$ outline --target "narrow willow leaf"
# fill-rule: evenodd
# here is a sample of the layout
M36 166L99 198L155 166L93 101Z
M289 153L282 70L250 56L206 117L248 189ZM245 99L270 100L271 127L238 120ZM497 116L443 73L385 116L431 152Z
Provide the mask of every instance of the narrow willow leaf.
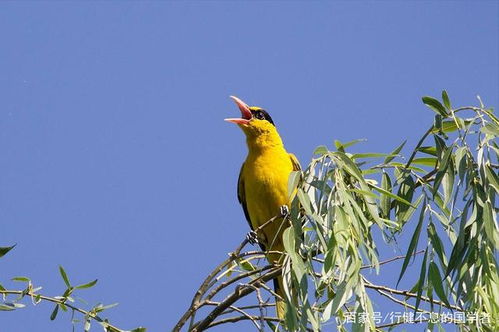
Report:
M497 137L498 135L499 137L499 126L493 123L487 123L486 125L480 128L480 130L482 133Z
M424 147L419 147L418 150L419 151L423 153L435 156L437 155L436 147L432 146L422 146Z
M437 135L432 136L434 137L436 150L436 155L441 157L442 153L442 152L446 147L445 141L440 137Z
M413 198L415 187L415 183L411 175L407 175L403 180L400 186L396 196L407 202L411 202ZM397 200L395 212L398 220L402 219L401 216L405 214L406 211L410 208L410 204L402 203Z
M84 330L85 332L89 332L91 327L91 321L89 317L86 317L86 319L84 325Z
M328 150L326 146L324 145L320 145L322 146L318 146L314 151L313 154L316 155L322 155L328 152Z
M365 139L358 139L343 143L337 140L334 141L335 147L336 147L338 151L345 152L345 149L356 144L360 142L364 142L367 140Z
M445 89L444 91L443 89L442 94L442 99L445 106L449 112L451 109L451 103L448 95Z
M434 128L432 132L437 133L441 133L442 131L442 116L440 114L436 114L435 116L433 128Z
M301 177L301 172L299 171L294 171L289 175L288 182L288 196L292 199L296 191L296 189L300 181Z
M446 148L440 161L438 165L438 171L435 177L434 184L432 190L432 194L435 195L439 188L447 169L452 161L450 157L451 157L453 150L454 145L452 145L447 148ZM445 197L444 200L445 202Z
M353 159L366 158L376 158L385 157L389 155L385 153L356 153L358 154L353 154L351 158Z
M385 158L384 163L386 164L392 161L399 153L402 149L406 143L408 141L405 141L394 150Z
M482 111L488 115L495 124L499 125L499 119L493 114L494 110L491 108L489 109L484 109L480 110Z
M304 193L303 189L299 188L297 192L297 195L303 208L304 209L306 214L311 215L313 214L311 203L309 196Z
M405 199L386 190L382 188L378 187L374 185L369 186L371 187L375 190L395 200L411 207L415 208L410 202Z
M243 269L243 270L248 271L254 271L256 268L247 260L236 260L237 265Z
M341 152L332 152L334 153L330 153L331 157L335 159L340 165L346 171L356 178L359 182L365 182L364 178L363 178L362 174L357 166L345 153Z
M420 301L425 282L426 268L428 250L426 249L422 264L421 266L420 275L418 282L417 296L415 306L415 313L419 307Z
M30 282L31 280L29 278L21 276L17 276L19 277L14 277L10 279L13 281L26 282Z
M416 250L425 214L426 206L426 199L425 197L424 201L423 205L422 205L418 223L415 230L413 234L407 251L405 256L399 277L397 283L397 287L405 272L409 262L413 256L413 255ZM425 256L426 258L426 253Z
M384 217L388 219L390 218L390 213L391 209L390 208L391 202L390 197L388 193L392 194L391 193L392 187L391 180L389 176L386 172L383 171L382 178L381 187L384 192L382 192L382 195L380 199L380 205L381 211Z
M437 158L428 157L426 158L415 158L412 160L412 164L424 165L425 166L435 167L437 160Z
M405 213L397 215L397 219L396 220L400 228L401 227L405 224L405 223L411 219L414 213L419 206L423 200L425 194L421 194L416 200L413 204L414 208L411 206Z
M301 281L306 272L305 266L301 257L296 253L295 244L295 235L292 227L288 227L283 234L283 238L284 246L286 251L290 257L292 262L292 269L296 276L297 280Z
M12 245L14 246L6 247L0 247L0 257L4 256L6 254L16 246L16 244Z
M484 169L485 169L486 178L489 184L494 188L497 193L499 193L499 177L495 171L494 171L490 165L486 165Z
M389 163L390 166L394 166L399 168L403 170L410 170L422 173L427 173L427 171L421 168L413 166L406 166L406 164L397 162L393 162Z
M330 314L335 315L339 308L348 300L348 296L350 292L351 288L351 282L344 281L340 283L340 284L336 290L336 293L330 308Z
M63 280L64 280L64 282L68 288L71 288L71 284L70 283L67 275L63 267L61 266L59 266L59 271Z
M489 241L493 244L493 246L496 250L499 249L499 236L493 214L493 208L491 203L488 201L484 203L483 214L483 221L485 232Z
M96 279L88 283L76 286L75 288L80 289L90 288L94 286L97 283L98 279Z
M449 308L450 306L447 297L443 288L443 281L440 274L437 266L434 262L430 262L428 272L428 279L431 283L437 295L443 303L444 302Z
M2 303L4 304L0 304L0 311L12 311L16 309L16 308L13 304L9 303Z
M57 316L59 308L59 305L56 304L55 307L52 312L50 316L50 320L53 320L51 321L55 320L55 319Z
M464 146L457 148L454 154L454 163L457 169L457 172L459 176L460 181L464 181L464 174L467 168L467 161L465 157L467 152L467 148Z
M444 271L447 267L447 261L442 241L441 240L436 231L435 227L433 223L430 223L427 230L428 236L428 237L433 248L433 250L437 255L441 263L443 269Z
M447 205L450 201L452 197L453 188L454 184L454 174L455 174L453 165L452 160L449 163L449 165L446 170L444 175L442 181L444 192L444 205L447 206Z
M426 96L422 98L423 103L438 114L439 114L444 118L448 116L447 112L443 105L436 99L432 97L428 96Z
M455 120L442 121L440 128L435 128L431 131L434 135L440 132L448 133L451 133L457 130L469 125L473 123L473 121L469 120L465 120L458 118Z
M351 191L349 192L354 192L359 194L362 195L368 196L377 199L379 199L379 197L375 194L369 191L363 190L352 188L347 190ZM375 187L374 185L373 187Z

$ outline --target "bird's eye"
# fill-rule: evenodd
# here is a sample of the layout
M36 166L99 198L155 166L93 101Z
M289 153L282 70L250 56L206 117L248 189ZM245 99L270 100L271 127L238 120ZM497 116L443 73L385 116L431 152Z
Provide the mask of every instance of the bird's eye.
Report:
M265 118L265 117L262 111L257 111L255 115L256 118L262 120L266 119Z

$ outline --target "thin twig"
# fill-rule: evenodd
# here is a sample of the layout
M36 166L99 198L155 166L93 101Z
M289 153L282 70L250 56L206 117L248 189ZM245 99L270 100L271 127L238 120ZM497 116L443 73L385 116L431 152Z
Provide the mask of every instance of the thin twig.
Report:
M63 305L69 308L86 316L91 318L101 324L105 327L112 332L125 332L125 331L109 323L104 319L100 317L95 313L91 311L87 311L83 309L77 307L71 304L67 303L65 298L59 299L39 294L33 292L28 290L21 291L17 290L0 290L0 294L5 295L18 295L22 296L26 295L42 300L54 303L58 305Z
M172 331L175 332L179 332L186 322L191 318L191 328L193 322L192 318L193 318L197 310L202 304L201 299L203 296L213 284L212 281L215 276L219 273L229 264L233 261L238 258L242 249L249 243L249 239L245 238L235 250L229 254L229 257L216 267L205 279L199 288L196 292L191 303L191 305L188 309L180 319L175 326ZM254 230L257 234L265 227L273 222L277 219L283 217L279 214L270 219L260 226Z
M217 316L239 299L253 292L254 290L253 285L263 282L264 283L277 277L281 273L282 267L277 267L256 279L252 280L248 285L238 285L233 293L229 294L220 304L220 305L216 307L200 322L195 324L191 332L197 332L202 331L208 327L215 319Z
M418 298L418 295L405 290L399 290L387 287L386 286L376 285L367 280L365 277L362 277L366 283L365 287L368 288L386 291L391 293L394 294L402 295L407 297ZM462 311L462 309L454 305L447 306L444 302L440 301L423 296L419 296L421 300L426 302L435 303L443 307L459 311Z
M400 256L395 256L389 259L382 261L377 264L380 266L397 260L403 259L407 256L405 255L398 255ZM412 254L412 256L415 256L424 252L426 250L422 249L424 250L420 250ZM372 265L365 265L360 268L361 269L372 268L375 266L371 264Z

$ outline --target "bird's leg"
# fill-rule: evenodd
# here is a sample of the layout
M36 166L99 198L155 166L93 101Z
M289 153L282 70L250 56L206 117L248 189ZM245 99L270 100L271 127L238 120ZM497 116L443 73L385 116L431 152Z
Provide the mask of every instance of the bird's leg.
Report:
M289 213L289 207L286 205L282 205L279 210L281 217L285 217L289 215L290 211Z
M247 233L246 238L250 244L254 245L259 243L258 240L257 233L255 231L251 230L251 231Z

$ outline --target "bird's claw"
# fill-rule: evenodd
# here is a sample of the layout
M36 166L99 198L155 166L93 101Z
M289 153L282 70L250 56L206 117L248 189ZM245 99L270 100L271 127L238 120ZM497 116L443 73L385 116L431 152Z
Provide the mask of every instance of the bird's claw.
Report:
M246 236L246 240L247 239L249 243L253 245L258 243L257 233L256 232L252 230L253 231L248 232Z
M289 207L286 205L281 205L279 211L280 211L280 215L283 217L285 217L289 215Z

